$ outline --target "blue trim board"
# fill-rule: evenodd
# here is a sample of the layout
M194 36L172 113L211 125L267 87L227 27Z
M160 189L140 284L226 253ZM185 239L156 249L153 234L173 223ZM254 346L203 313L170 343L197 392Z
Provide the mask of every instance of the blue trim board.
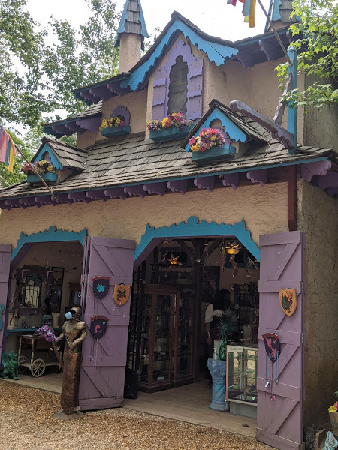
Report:
M47 230L42 231L35 234L26 235L22 232L15 248L12 253L11 260L13 261L25 244L33 243L50 242L60 242L79 241L83 246L84 239L87 234L87 229L85 228L79 232L68 231L64 230L58 229L54 226L52 226Z
M191 238L204 236L208 237L225 236L235 236L260 263L260 249L252 239L250 233L246 228L246 225L244 219L240 222L233 225L229 224L217 224L214 222L209 223L203 220L201 221L196 217L191 216L186 222L182 222L166 227L155 228L148 225L146 226L146 230L135 250L134 256L134 260L139 259L150 243L154 240L169 238Z
M50 157L50 161L53 165L54 169L61 170L64 168L53 151L48 144L44 144L44 145L40 150L34 157L31 162L37 162L41 160L44 153L48 152L48 153Z
M223 113L216 107L203 123L200 127L195 134L195 136L199 135L199 134L203 128L209 128L212 121L217 120L217 119L221 121L222 125L225 129L225 132L227 132L232 140L243 142L247 142L247 135L236 125ZM187 152L191 150L188 142L185 148Z
M214 61L217 66L224 64L225 59L237 54L238 50L232 47L227 46L207 41L203 39L180 20L175 20L175 21L168 30L154 51L146 61L137 69L131 74L130 79L121 82L121 88L129 88L133 91L137 90L138 86L143 82L149 70L155 65L157 60L162 54L165 48L168 44L173 34L177 31L182 32L184 36L190 40L192 44L197 46L198 48L206 53L210 61Z
M294 145L293 149L289 149L289 153L295 153L297 145L297 107L292 102L288 102L288 130L294 137ZM288 65L288 74L291 74L291 90L293 91L297 90L297 54L296 49L291 45L288 50L288 55L292 62L292 66Z

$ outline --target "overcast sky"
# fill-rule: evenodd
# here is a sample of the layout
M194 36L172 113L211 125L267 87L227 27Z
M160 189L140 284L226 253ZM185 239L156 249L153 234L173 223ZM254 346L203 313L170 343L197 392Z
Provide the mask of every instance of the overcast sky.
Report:
M242 3L238 2L236 7L227 4L227 0L171 0L167 1L157 0L141 0L145 21L150 35L157 26L162 30L170 20L172 12L176 10L195 24L203 31L213 36L217 36L229 40L237 40L263 33L266 19L257 1L256 3L256 27L252 29L249 28L248 24L243 22L242 9ZM53 1L49 0L45 1L41 0L28 0L28 7L32 16L42 24L46 24L51 14L58 18L69 19L73 25L77 27L88 19L89 11L85 0L61 0ZM116 2L118 11L122 11L126 0L117 0ZM271 0L262 0L267 10Z

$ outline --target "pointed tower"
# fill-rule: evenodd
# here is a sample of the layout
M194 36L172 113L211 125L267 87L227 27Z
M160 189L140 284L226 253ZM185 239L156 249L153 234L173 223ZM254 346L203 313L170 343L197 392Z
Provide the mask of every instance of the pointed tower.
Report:
M148 37L142 9L140 2L140 0L126 0L125 6L122 15L117 33L117 37L116 46L119 46L119 73L128 72L140 59L140 53L144 48L144 38Z
M271 0L270 2L269 15L270 19L274 24L275 28L284 28L288 25L297 21L295 19L290 17L292 10L292 1L288 0ZM265 31L271 31L268 22L266 24Z

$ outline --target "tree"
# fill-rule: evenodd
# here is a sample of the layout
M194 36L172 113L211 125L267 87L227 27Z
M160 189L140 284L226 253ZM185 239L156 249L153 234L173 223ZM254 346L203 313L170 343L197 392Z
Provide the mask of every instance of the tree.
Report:
M338 103L338 2L335 0L294 0L292 17L297 18L297 22L290 27L293 36L297 36L297 40L292 45L297 49L298 55L298 71L302 71L314 81L314 82L301 92L292 91L285 95L283 101L290 101L295 105L321 109L324 105ZM284 64L277 67L277 74L282 85L287 75L287 65Z

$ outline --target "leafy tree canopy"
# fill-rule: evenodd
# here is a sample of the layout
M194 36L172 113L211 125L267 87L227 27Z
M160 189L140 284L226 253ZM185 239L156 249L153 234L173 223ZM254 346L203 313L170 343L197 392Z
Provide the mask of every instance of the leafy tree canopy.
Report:
M329 104L338 103L338 2L335 0L293 0L293 15L298 21L290 26L292 34L298 38L292 45L297 49L298 57L298 70L303 72L310 77L311 83L303 92L291 92L284 96L284 101L291 101L296 105L321 109L324 106ZM287 76L287 65L285 64L277 67L277 72L281 85Z

